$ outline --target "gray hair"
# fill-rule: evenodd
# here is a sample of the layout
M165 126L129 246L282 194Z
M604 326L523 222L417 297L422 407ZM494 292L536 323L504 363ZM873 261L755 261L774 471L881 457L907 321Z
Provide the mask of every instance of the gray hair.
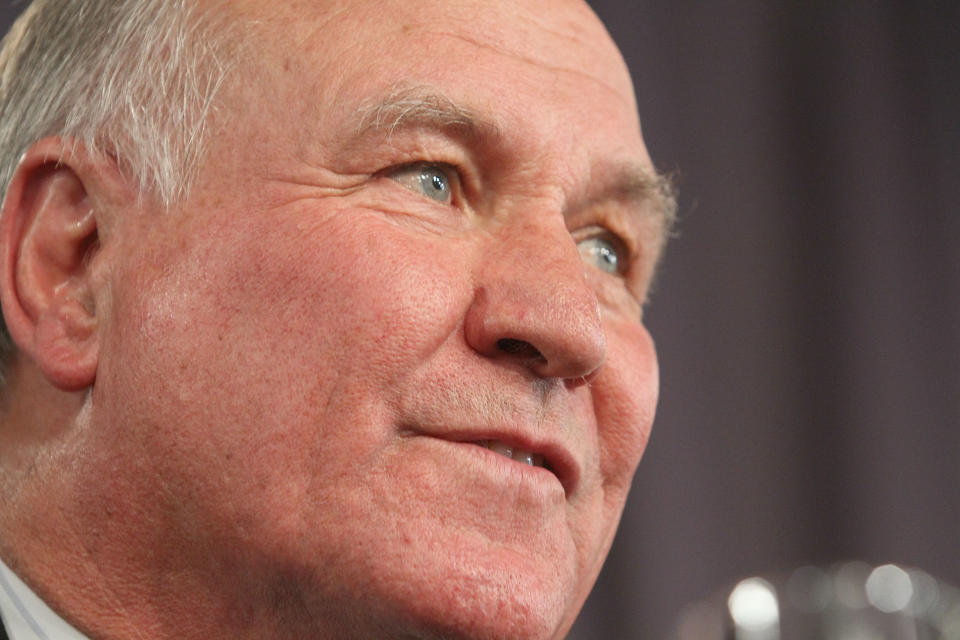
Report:
M167 207L186 196L203 154L207 116L227 72L226 32L194 9L194 0L33 0L3 40L0 55L0 188L4 196L21 157L30 145L47 136L61 136L77 140L89 148L112 153L123 170L147 193ZM0 324L0 364L8 360L12 346L6 327Z

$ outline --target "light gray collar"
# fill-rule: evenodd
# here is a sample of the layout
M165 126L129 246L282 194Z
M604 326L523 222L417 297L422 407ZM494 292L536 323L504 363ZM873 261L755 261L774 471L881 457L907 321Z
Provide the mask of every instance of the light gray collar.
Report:
M72 627L51 609L0 560L0 612L10 640L89 640L85 636Z

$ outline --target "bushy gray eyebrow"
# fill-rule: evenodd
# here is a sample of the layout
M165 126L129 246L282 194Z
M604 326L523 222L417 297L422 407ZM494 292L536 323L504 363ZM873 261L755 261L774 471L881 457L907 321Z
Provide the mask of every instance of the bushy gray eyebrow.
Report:
M457 103L435 89L425 86L400 86L380 97L363 104L358 110L359 117L355 132L359 136L374 132L392 134L401 128L428 128L454 130L466 137L500 138L500 130L495 124L479 116L471 110Z
M677 209L676 188L672 177L644 167L629 166L621 168L619 177L614 183L614 195L628 201L634 201L647 203L659 219L662 241L666 241L672 233L676 223Z

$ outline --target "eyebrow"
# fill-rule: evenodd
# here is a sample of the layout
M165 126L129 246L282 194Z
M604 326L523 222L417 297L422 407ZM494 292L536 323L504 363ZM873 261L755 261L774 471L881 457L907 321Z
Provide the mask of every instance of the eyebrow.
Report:
M645 204L652 208L651 214L659 225L661 248L672 235L677 220L677 192L673 177L668 174L663 174L645 165L626 164L612 169L613 178L605 192L620 200Z
M383 95L358 107L357 138L376 133L391 135L402 129L428 129L452 131L462 138L490 142L502 137L502 131L496 123L457 103L432 87L400 85ZM676 224L677 202L675 185L671 176L659 173L652 168L642 164L625 163L614 165L607 174L613 177L607 184L601 199L613 198L629 202L643 203L652 208L651 215L658 221L660 240L659 254Z
M500 128L493 122L483 118L471 110L455 102L436 90L423 86L400 86L380 98L361 105L358 110L359 116L356 132L358 137L371 133L386 133L390 135L403 128L414 128L454 130L463 137L481 139L496 139L502 136Z

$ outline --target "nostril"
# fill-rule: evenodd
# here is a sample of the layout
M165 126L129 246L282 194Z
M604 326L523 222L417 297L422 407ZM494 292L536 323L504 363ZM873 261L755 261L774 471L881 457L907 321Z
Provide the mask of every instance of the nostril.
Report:
M538 349L528 342L523 340L507 338L497 340L496 345L497 349L503 353L527 360L536 360L546 362L546 359Z

